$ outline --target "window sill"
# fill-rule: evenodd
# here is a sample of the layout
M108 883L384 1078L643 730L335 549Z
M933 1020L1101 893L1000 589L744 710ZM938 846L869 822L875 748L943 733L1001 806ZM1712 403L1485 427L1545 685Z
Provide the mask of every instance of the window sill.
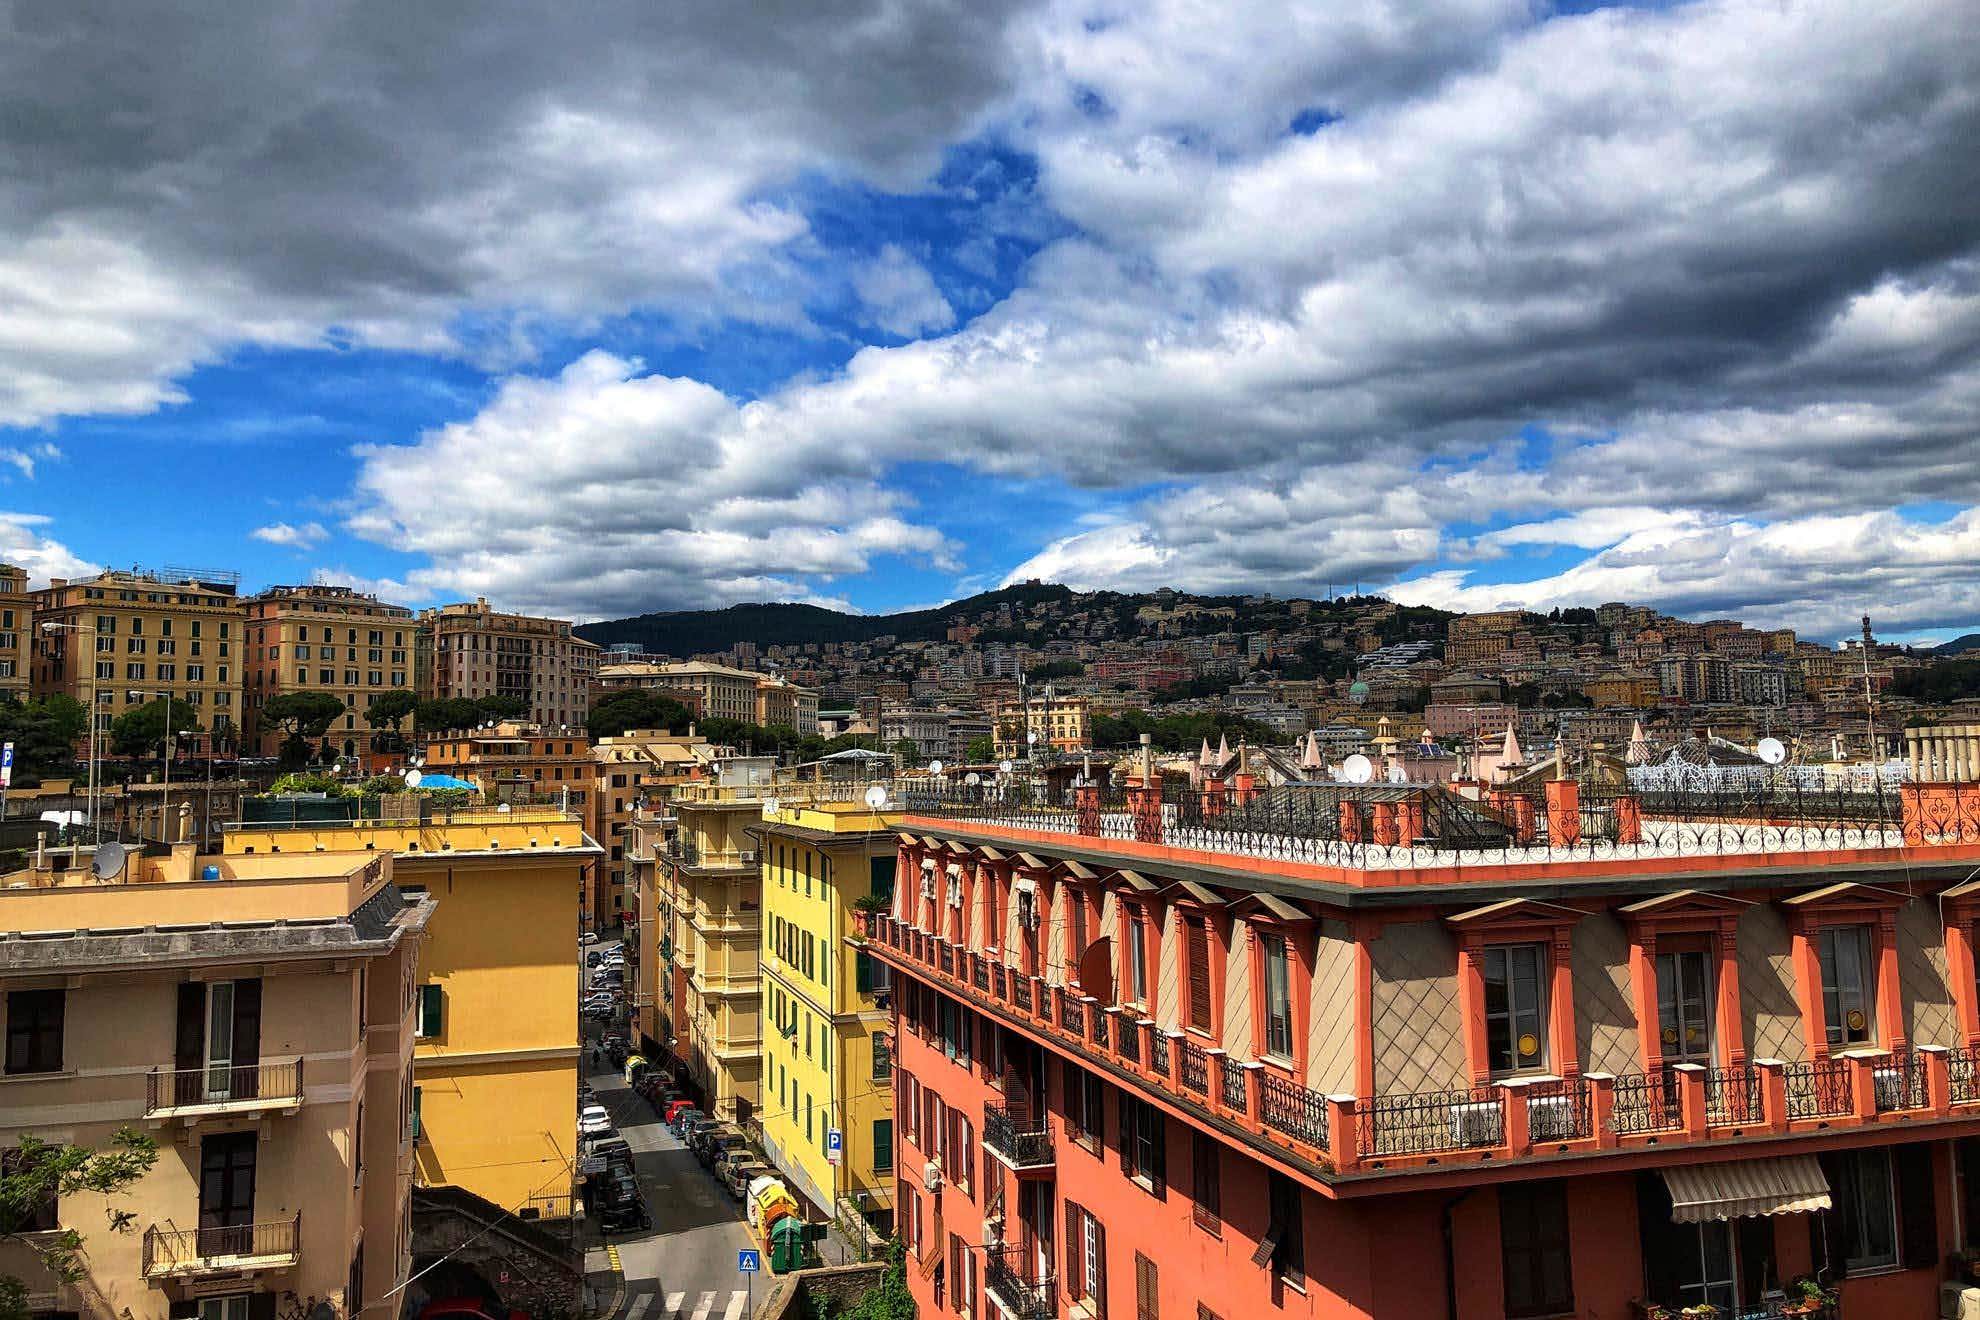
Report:
M0 1075L0 1084L13 1083L26 1083L56 1080L74 1080L82 1075L79 1070L67 1068L61 1069L30 1071L8 1072Z

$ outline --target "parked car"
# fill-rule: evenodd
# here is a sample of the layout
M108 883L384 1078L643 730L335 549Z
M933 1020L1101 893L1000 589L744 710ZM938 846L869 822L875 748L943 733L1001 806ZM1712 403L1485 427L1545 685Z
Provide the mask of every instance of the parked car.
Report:
M670 1125L677 1138L683 1137L688 1124L698 1119L706 1117L703 1111L690 1104L677 1112Z
M738 1199L743 1197L750 1183L758 1178L770 1175L772 1170L760 1162L752 1160L738 1160L730 1163L724 1171L723 1182L732 1195Z
M604 1107L597 1105L590 1105L581 1110L579 1114L579 1136L596 1135L617 1131L608 1112Z
M629 1143L621 1136L614 1134L593 1140L586 1150L587 1155L605 1158L608 1169L623 1169L629 1172L633 1169L633 1154Z
M680 1097L670 1102L662 1113L663 1121L672 1126L680 1114L694 1108L694 1103L691 1099Z
M696 1149L696 1141L698 1134L719 1123L718 1119L711 1115L698 1111L683 1120L678 1135L685 1146L691 1150Z
M608 1232L651 1228L651 1219L644 1204L636 1180L629 1170L612 1169L593 1178L592 1210L599 1220L602 1229Z
M701 1134L697 1154L703 1164L713 1168L720 1159L730 1152L740 1149L746 1149L747 1141L741 1132L722 1124Z

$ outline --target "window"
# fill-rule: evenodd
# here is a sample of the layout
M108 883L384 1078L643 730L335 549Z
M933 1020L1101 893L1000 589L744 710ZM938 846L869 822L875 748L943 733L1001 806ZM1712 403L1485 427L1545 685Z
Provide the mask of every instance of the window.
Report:
M1136 913L1130 916L1127 925L1127 977L1130 1002L1139 1005L1147 1005L1146 922L1142 914Z
M1069 1133L1075 1141L1096 1153L1104 1143L1104 1102L1105 1086L1100 1078L1068 1064L1065 1068L1066 1105Z
M1193 1218L1197 1226L1213 1234L1221 1233L1221 1162L1219 1145L1215 1139L1200 1131L1192 1133Z
M59 988L8 992L7 1011L5 1073L11 1075L58 1072L62 1066L65 992Z
M1878 1148L1844 1153L1824 1162L1831 1173L1840 1175L1834 1187L1837 1225L1830 1228L1840 1240L1842 1262L1849 1273L1897 1265L1899 1241L1896 1196L1890 1149Z
M1484 988L1488 1065L1494 1074L1544 1067L1545 1061L1543 1023L1543 952L1540 944L1488 947L1484 952Z
M442 1034L444 1013L443 1009L444 995L443 988L436 984L424 984L419 987L418 1013L415 1036L422 1039L435 1038Z
M892 1072L892 1044L891 1037L883 1032L872 1037L872 1050L871 1079L875 1081L883 1081L889 1078Z
M1136 1272L1136 1320L1159 1320L1158 1283L1157 1267L1155 1262L1136 1252L1135 1262Z
M1267 934L1260 937L1264 964L1265 1022L1265 1054L1290 1062L1293 1051L1292 1004L1287 943L1282 935Z
M1207 920L1199 915L1184 920L1188 985L1187 1023L1190 1029L1206 1034L1212 1031L1210 944Z
M1073 1201L1067 1199L1065 1206L1067 1276L1070 1290L1076 1299L1090 1301L1095 1317L1104 1320L1106 1313L1105 1241L1104 1229L1098 1220Z
M1277 1280L1296 1286L1303 1286L1303 1222L1299 1190L1290 1180L1275 1172L1268 1175L1268 1229L1251 1258L1253 1266L1270 1266Z
M1659 953L1657 957L1657 981L1659 1004L1659 1029L1663 1060L1667 1063L1690 1062L1709 1065L1711 1052L1709 973L1705 952L1699 949Z
M1567 1207L1563 1183L1553 1182L1502 1185L1499 1196L1505 1312L1508 1318L1553 1315L1574 1310Z
M1159 1199L1165 1195L1166 1164L1165 1131L1160 1113L1147 1103L1120 1092L1120 1155L1123 1173L1129 1178L1139 1182Z
M889 1119L877 1119L872 1122L873 1171L877 1173L889 1173L894 1168L893 1142L893 1121Z
M1869 931L1865 926L1834 926L1821 929L1818 942L1824 1014L1828 1044L1834 1046L1866 1043L1872 1039L1871 1014L1872 1010Z

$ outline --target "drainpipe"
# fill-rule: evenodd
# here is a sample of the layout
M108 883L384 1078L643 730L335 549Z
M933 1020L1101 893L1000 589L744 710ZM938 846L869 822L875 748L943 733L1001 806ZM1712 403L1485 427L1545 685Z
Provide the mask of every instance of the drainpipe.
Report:
M1455 1280L1454 1240L1453 1213L1456 1207L1468 1198L1476 1188L1468 1188L1443 1203L1440 1209L1440 1225L1442 1241L1447 1320L1459 1320L1457 1291Z

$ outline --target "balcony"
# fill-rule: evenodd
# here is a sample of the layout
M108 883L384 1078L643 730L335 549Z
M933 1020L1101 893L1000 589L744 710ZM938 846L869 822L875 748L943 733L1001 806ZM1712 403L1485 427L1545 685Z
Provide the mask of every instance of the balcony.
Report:
M1015 1172L1051 1170L1055 1160L1049 1129L1045 1119L1017 1120L1005 1107L987 1107L984 1112L983 1146Z
M189 1278L218 1273L244 1273L291 1268L299 1262L299 1213L291 1218L234 1226L188 1229L167 1228L155 1225L147 1229L142 1240L142 1274L147 1279Z
M188 1069L153 1068L147 1078L146 1118L156 1120L246 1114L270 1111L297 1112L303 1101L301 1057L290 1060L249 1066Z
M1056 1315L1056 1279L1049 1274L1039 1278L1030 1277L1039 1273L1035 1263L1021 1247L986 1253L985 1266L985 1289L991 1301L1016 1320L1053 1320Z
M1363 1097L1322 1094L1263 1064L1239 1060L1136 1015L903 925L884 913L859 913L868 952L1073 1057L1108 1067L1182 1109L1239 1130L1254 1149L1323 1175L1356 1180L1516 1160L1680 1150L1714 1144L1739 1144L1764 1154L1763 1143L1876 1126L1922 1140L1933 1123L1980 1124L1980 1052L1927 1046L1900 1052L1864 1051L1791 1063L1768 1059L1720 1069L1680 1063L1653 1073L1510 1079L1472 1088ZM1013 1168L1046 1167L1018 1162L1027 1140L1001 1111L986 1111L984 1144Z

